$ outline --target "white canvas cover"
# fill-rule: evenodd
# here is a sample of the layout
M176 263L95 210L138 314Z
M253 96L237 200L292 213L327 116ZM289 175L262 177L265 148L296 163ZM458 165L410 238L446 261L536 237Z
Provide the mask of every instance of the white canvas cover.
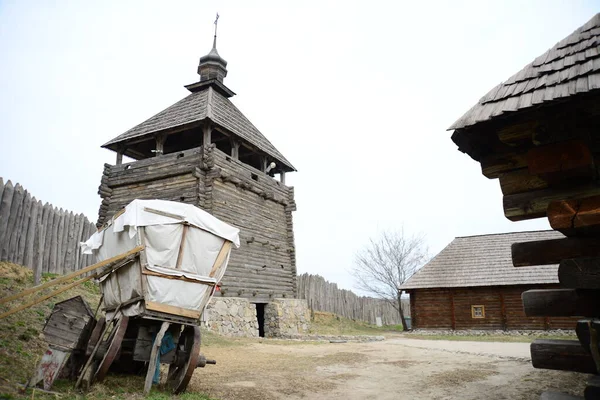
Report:
M196 207L186 204L161 200L135 200L125 208L125 212L112 220L107 228L94 234L82 246L82 251L86 254L94 254L97 262L122 254L143 243L145 247L144 251L147 264L141 267L139 260L105 277L101 282L105 306L110 309L133 299L141 297L148 301L195 311L202 311L212 295L214 285L222 279L229 259L229 253L221 268L217 270L213 277L208 276L223 245L228 240L239 248L239 230L225 223ZM123 313L128 316L140 315L144 310L142 303L136 302L122 309ZM185 236L179 269L175 269L181 246L184 229L184 223L189 224ZM143 269L164 275L175 277L186 277L187 281L143 274Z

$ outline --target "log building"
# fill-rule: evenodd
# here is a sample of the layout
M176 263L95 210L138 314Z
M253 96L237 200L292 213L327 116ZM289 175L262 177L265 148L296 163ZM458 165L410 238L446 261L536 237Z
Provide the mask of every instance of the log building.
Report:
M218 296L248 298L251 302L264 304L273 298L295 298L297 293L295 253L292 212L296 210L293 187L285 185L285 174L294 171L294 167L230 100L236 94L223 83L227 73L227 62L218 54L215 35L212 50L200 59L198 70L200 80L185 87L190 93L183 99L101 146L116 152L116 165L105 164L99 192L102 199L97 226L102 225L116 212L134 199L159 199L179 201L195 205L240 229L241 247L233 252ZM133 162L123 163L123 155L132 158Z
M513 243L557 238L563 236L553 231L535 231L485 235L456 238L434 258L407 281L401 288L409 293L412 323L413 328L422 329L450 329L455 330L478 329L513 330L532 329L540 330L555 329L575 329L577 319L570 317L529 317L525 314L521 300L522 293L531 289L542 289L558 287L557 265L548 265L522 269L514 268L511 261L511 247Z
M561 288L527 290L522 297L524 310L528 317L586 316L577 322L577 340L536 340L530 345L533 367L590 373L595 375L588 383L584 393L586 399L600 399L600 290L600 111L600 13L590 20L511 77L491 90L449 128L453 131L452 139L459 149L480 163L483 175L491 179L498 179L502 190L505 216L512 221L547 217L552 228L567 237L516 243L511 246L513 267L528 268L532 266L558 264L557 277ZM567 398L550 393L544 393L541 398Z

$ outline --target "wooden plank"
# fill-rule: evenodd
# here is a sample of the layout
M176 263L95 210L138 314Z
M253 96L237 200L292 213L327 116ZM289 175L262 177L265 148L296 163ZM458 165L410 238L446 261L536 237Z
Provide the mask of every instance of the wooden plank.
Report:
M561 232L566 235L600 233L600 196L594 196L581 199L561 200L551 202L548 207L547 214L548 219L552 228Z
M226 240L222 246L216 258L212 268L209 274L209 277L214 277L217 271L222 265L224 263L231 248L232 242L227 240Z
M537 190L548 188L548 182L537 175L531 175L527 169L522 169L499 175L499 179L502 193L508 195Z
M63 260L64 260L64 241L65 223L68 216L67 212L61 208L59 213L60 215L57 231L57 239L56 262L55 266L56 270L55 272L59 274L63 274L65 272Z
M2 259L2 252L3 246L8 229L8 224L12 202L14 195L14 188L11 181L9 179L4 186L4 190L2 198L0 204L0 259Z
M586 143L582 140L570 140L572 141L561 142L533 148L527 152L527 163L530 174L535 175L554 175L569 172L567 176L571 177L575 175L591 175L593 172L594 162L592 154Z
M576 259L568 259L561 261L559 266L558 275L561 286L567 288L600 289L600 258L578 258Z
M157 334L153 344L150 356L150 360L148 368L145 379L144 390L144 395L148 395L150 391L158 360L159 349L161 346L163 337L170 324L167 322L163 322L159 331Z
M46 250L45 243L45 236L48 223L49 212L50 208L48 202L44 206L40 200L40 214L36 229L36 238L34 246L34 285L40 284L44 266L43 264L44 260L44 254Z
M183 230L180 244L177 259L175 268L180 270L183 257L183 253L185 246L185 240L189 229L189 225L185 224L183 228Z
M578 341L574 340L556 340L536 339L531 345L530 349L531 351L532 365L535 368L570 371L584 373L597 373L595 364L590 354L585 351Z
M516 221L540 218L546 216L548 205L554 201L576 199L580 199L593 196L600 195L600 187L596 185L581 185L569 188L551 188L516 194L503 196L503 207L506 218L512 221Z
M73 272L42 284L22 291L10 296L0 299L0 305L5 303L25 296L51 286L61 283L78 276L97 269L103 267L113 264L125 259L130 256L137 254L143 250L145 246L138 246L125 253L107 259L83 269ZM90 276L94 278L94 275Z
M57 242L57 238L58 226L60 219L60 213L57 208L53 207L51 211L52 222L51 229L49 229L46 238L46 243L49 247L48 256L48 260L46 265L48 265L47 270L48 273L56 273L56 262Z
M144 207L144 211L148 212L167 217L179 220L183 220L185 219L183 216L163 211L147 207Z
M22 219L19 226L19 233L18 242L15 255L15 262L19 265L24 265L24 258L27 238L28 236L27 231L29 227L29 221L31 217L31 209L33 205L35 199L27 192L24 202ZM28 267L31 268L30 264Z
M0 259L12 261L10 255L11 241L13 241L13 235L16 235L16 230L15 230L19 212L20 212L22 204L24 197L24 192L22 187L20 184L16 184L14 190L10 211L8 220L8 224L6 233L3 241L0 245L2 245L2 251L0 257Z
M141 271L143 275L154 276L166 279L175 280L179 280L191 283L202 284L213 286L216 284L211 281L206 280L194 279L187 278L184 276L177 276L165 274L149 270L145 268Z
M77 269L74 265L74 258L75 256L74 251L76 250L75 237L75 225L76 215L70 211L68 219L68 225L66 226L65 239L66 244L64 254L65 252L64 260L63 262L65 271L73 271Z
M520 267L540 265L548 265L559 264L562 260L585 257L600 257L600 238L562 238L537 241L517 243L512 244L511 248L513 265L516 267Z
M34 270L34 276L35 274L35 267L33 262L34 256L34 247L38 225L38 214L41 208L41 204L34 197L32 200L31 212L27 229L27 233L25 237L25 247L23 259L23 265Z
M187 309L179 307L158 303L156 302L146 301L145 304L146 309L153 311L161 312L169 314L177 315L190 318L197 319L200 317L201 313L200 311Z
M589 317L600 316L600 291L590 290L560 289L536 289L525 291L522 295L522 299L524 311L527 317L546 316L587 316Z

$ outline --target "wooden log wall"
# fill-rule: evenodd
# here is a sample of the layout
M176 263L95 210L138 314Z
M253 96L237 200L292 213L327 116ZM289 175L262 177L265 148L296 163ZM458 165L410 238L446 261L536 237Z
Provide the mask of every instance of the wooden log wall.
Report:
M240 229L241 248L233 250L227 271L223 279L221 289L216 295L230 297L245 297L257 302L267 302L273 298L296 298L296 271L292 213L296 208L293 189L285 185L262 172L227 155L212 144L192 149L114 166L106 163L98 193L103 198L99 213L98 226L102 225L115 213L134 199L160 199L184 202L198 206L222 220Z
M424 329L454 329L458 330L477 329L512 330L518 329L535 330L562 329L575 329L577 318L558 315L550 317L531 314L526 314L521 299L523 293L534 288L540 289L554 287L550 285L539 285L537 286L520 286L469 288L435 289L414 289L410 291L413 327ZM474 305L485 306L485 318L472 318L471 309Z
M62 274L80 269L92 264L92 257L88 255L81 255L79 243L88 239L96 230L96 226L83 215L60 209L35 198L19 184L14 185L9 179L6 183L0 176L0 261L8 261L31 268L34 272L35 283L39 283L42 273Z
M330 312L351 319L364 321L372 324L376 324L376 317L381 317L383 325L393 325L400 324L400 318L396 309L384 300L368 297L359 296L351 291L338 288L337 284L326 281L323 277L306 273L298 276L298 297L302 299L306 299L311 309L317 311ZM410 317L410 308L407 300L403 305L405 316Z

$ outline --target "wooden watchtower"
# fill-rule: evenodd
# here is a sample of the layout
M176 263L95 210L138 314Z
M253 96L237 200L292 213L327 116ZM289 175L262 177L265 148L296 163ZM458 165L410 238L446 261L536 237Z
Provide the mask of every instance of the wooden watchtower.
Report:
M452 138L459 148L481 164L482 172L486 177L499 180L502 191L505 217L513 221L547 217L553 229L565 235L561 238L512 244L512 259L514 267L558 264L558 279L562 288L526 291L522 296L524 309L528 317L580 316L577 327L578 341L536 340L531 347L532 363L535 368L566 370L596 374L600 372L600 180L600 27L600 13L503 83L495 87L451 127L454 131ZM589 383L584 398L600 398L600 386L595 376ZM556 398L546 393L542 398Z
M241 247L232 252L228 270L223 280L220 295L248 298L252 301L264 302L272 298L294 298L296 294L296 268L292 212L296 210L293 187L285 186L285 174L296 169L257 128L250 122L229 99L236 94L223 83L227 73L227 63L217 52L215 35L212 50L200 59L198 69L199 81L184 87L191 93L186 97L102 146L117 153L115 165L105 165L99 192L102 198L97 225L102 225L116 212L134 199L159 199L179 201L195 205L240 229ZM123 164L123 155L136 161Z

